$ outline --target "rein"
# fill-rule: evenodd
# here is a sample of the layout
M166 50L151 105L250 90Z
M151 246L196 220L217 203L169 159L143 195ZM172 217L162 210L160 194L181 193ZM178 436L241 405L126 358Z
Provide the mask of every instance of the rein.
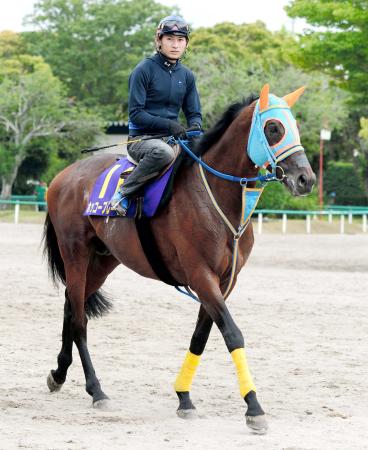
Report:
M199 165L200 174L205 187L214 207L233 236L233 248L231 272L229 281L223 296L227 298L233 286L238 256L239 241L249 224L253 212L262 193L265 183L272 181L282 181L286 175L278 163L296 152L304 150L300 143L300 139L296 124L286 100L277 97L267 92L267 105L262 97L257 101L254 111L246 151L251 161L258 167L272 166L272 173L251 178L234 176L220 172L207 165L201 158L194 154L182 139L177 140L180 145ZM242 189L242 209L238 229L236 230L218 204L211 190L203 169L222 179L239 183ZM284 125L284 136L279 142L271 146L268 142L264 130L268 120L277 120ZM262 185L260 189L247 187L247 183L261 181ZM277 168L281 169L281 178L276 177ZM201 301L191 292L187 294L196 300ZM188 133L188 137L200 134Z
M284 177L284 173L281 179L277 178L276 171L268 174L250 178L233 176L216 170L208 165L200 158L193 152L190 149L186 144L187 141L179 139L178 138L178 142L183 149L189 154L191 158L195 160L200 166L204 168L209 172L218 177L225 180L240 183L241 187L245 185L249 182L258 181L264 182L273 181L281 181ZM278 166L275 166L275 170ZM190 135L190 133L187 134Z
M276 174L276 170L269 174L249 178L245 177L237 177L220 172L207 165L203 160L193 153L183 140L178 139L178 143L189 155L193 159L198 163L201 177L207 192L211 200L213 205L220 216L233 235L233 245L232 264L231 268L230 279L223 295L226 300L233 286L234 278L237 264L239 241L249 224L251 216L263 191L263 187L259 189L255 188L247 188L247 183L259 181L264 184L271 181L281 181L285 176L282 171L282 179L277 178ZM217 177L225 180L239 183L242 188L242 209L238 229L234 228L230 221L220 207L213 194L205 175L204 169ZM257 194L251 203L251 208L247 208L247 200L251 200L247 193ZM188 295L195 300L200 301L192 292L189 293L182 291L177 287L180 292Z

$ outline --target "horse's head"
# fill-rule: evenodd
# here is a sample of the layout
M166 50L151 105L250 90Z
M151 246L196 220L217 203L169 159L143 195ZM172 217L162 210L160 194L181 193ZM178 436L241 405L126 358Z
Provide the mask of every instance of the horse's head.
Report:
M300 141L299 131L295 120L291 112L290 108L304 91L303 87L281 98L269 93L269 85L265 84L261 91L260 97L255 106L248 142L247 151L249 157L256 166L266 168L276 173L277 178L285 184L293 195L306 195L310 193L316 179Z

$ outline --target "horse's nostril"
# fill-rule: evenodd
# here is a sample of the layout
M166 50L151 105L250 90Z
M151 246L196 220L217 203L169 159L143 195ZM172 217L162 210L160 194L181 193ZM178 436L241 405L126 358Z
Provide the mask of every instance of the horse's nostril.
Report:
M301 187L305 187L307 183L307 177L303 174L299 176L298 181L298 185Z

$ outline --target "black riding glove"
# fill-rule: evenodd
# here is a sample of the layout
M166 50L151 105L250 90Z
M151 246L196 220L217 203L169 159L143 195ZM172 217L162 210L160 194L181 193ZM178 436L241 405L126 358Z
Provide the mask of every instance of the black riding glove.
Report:
M173 137L182 139L186 138L186 128L178 122L171 120L169 126L169 131Z

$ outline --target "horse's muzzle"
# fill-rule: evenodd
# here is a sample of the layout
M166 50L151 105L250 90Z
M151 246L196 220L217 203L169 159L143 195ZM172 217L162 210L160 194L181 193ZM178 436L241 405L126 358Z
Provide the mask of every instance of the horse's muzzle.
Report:
M310 170L310 173L303 173L295 175L287 173L283 181L290 191L294 196L300 196L307 195L311 192L316 181L316 177L312 170Z
M299 152L293 155L292 155L279 163L285 174L283 182L294 196L298 196L307 195L311 192L316 181L316 177L304 152Z

